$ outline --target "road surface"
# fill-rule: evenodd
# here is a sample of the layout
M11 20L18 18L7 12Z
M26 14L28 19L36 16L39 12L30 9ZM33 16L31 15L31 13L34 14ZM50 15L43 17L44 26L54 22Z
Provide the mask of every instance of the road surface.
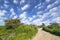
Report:
M36 35L37 36L35 36L30 40L60 40L60 37L49 33L45 31L43 31L41 27L40 29L39 27L38 32Z

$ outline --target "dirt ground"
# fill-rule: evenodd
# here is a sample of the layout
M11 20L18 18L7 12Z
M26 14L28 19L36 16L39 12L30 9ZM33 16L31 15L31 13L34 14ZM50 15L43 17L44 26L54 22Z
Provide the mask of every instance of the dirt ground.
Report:
M36 35L37 36L35 36L30 40L60 40L60 37L49 33L45 31L43 31L41 27L40 29L39 27L38 32Z

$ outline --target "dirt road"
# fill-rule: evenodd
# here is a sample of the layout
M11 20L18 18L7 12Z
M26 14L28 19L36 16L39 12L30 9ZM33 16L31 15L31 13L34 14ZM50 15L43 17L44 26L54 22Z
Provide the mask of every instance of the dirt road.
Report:
M47 32L43 31L41 27L40 29L39 27L38 32L35 37L32 38L32 40L60 40L60 37L58 36L56 36Z

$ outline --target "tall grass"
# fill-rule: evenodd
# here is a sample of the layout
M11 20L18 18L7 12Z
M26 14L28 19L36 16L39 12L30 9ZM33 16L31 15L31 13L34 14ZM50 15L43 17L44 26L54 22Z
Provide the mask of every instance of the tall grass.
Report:
M0 39L5 40L27 40L32 38L37 32L37 28L33 27L29 25L22 25L14 29L6 29L6 27L0 27Z
M53 34L60 36L60 26L58 25L49 25L51 26L43 27L43 31L44 30Z

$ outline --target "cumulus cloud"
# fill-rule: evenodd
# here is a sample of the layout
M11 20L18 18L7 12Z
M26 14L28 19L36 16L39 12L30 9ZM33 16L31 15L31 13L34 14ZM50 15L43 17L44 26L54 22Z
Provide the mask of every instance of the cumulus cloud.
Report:
M31 16L33 17L28 17L29 21L31 21L37 17L36 15Z
M11 7L10 12L13 12L15 10L12 8Z
M9 2L6 0L4 0L4 3L7 4Z
M31 24L30 19L31 21L31 18L27 17L27 12L22 12L24 13L20 14L20 18L22 23L29 24Z
M25 0L21 0L20 3L20 4L25 3Z
M30 22L33 18L32 17L28 17L28 18Z
M60 18L59 15L60 15L59 12L60 14L59 8L60 10L60 6L56 7L55 7L49 10L51 11L48 12L43 14L42 19L48 19L42 22L49 25L49 23L54 22L59 22L59 18ZM58 18L56 18L57 16ZM52 18L49 18L50 17ZM50 22L50 20L51 20L51 21Z
M5 16L5 12L6 13L8 12L5 10L0 10L0 25L4 25L4 20L7 18L3 17L1 16Z
M12 18L15 19L19 17L16 15Z
M0 20L0 25L4 25L4 20Z
M55 6L55 5L59 5L58 4L60 1L60 0L56 0L55 2L47 6L47 9L49 9Z
M32 21L32 24L39 25L41 25L42 24L41 19L37 18L39 19L34 19L36 20Z
M4 0L4 7L7 8L9 7L8 3L10 3L6 0Z
M24 5L21 9L23 10L26 10L29 6L29 4Z
M48 19L48 20L41 22L43 23L47 26L48 25L52 22Z
M40 9L44 6L40 4L43 4L41 3L40 3L33 8L35 8L39 10Z
M44 15L49 17L50 16L56 17L56 16L60 15L60 13L59 15L60 11L58 10L60 10L60 6L56 7L55 7L51 9L46 13L44 13L43 17Z
M40 24L39 25L43 23L45 23L45 25L48 25L52 22L59 22L60 23L59 19L60 19L59 14L60 16L60 12L59 9L60 11L60 6L56 6L58 7L55 7L51 9L47 12L42 15L40 14L44 12L42 12L38 11L36 16L40 17L38 18L33 21L32 20L33 24L38 24L36 25ZM58 18L56 18L57 16ZM43 22L43 20L44 20L44 21Z
M47 4L48 3L52 0L46 0Z
M42 11L38 11L37 14L38 15L42 13Z
M36 16L36 15L31 16L33 17L27 17L27 12L22 12L24 13L20 14L20 18L22 23L28 24L32 24L32 20L37 17Z
M59 13L60 13L59 9L60 11L60 6L56 7L55 7L51 9L49 13L51 13L51 16L55 16L56 18L56 16L60 15Z
M56 6L58 7L55 7L51 9L50 8L50 12L57 12L60 8L60 6Z
M13 0L13 2L14 4L10 3L11 1L8 0L8 1L7 0L4 0L3 6L2 5L0 7L2 10L0 10L0 19L4 19L5 18L4 15L6 16L5 13L8 14L7 16L9 16L10 15L11 18L15 19L15 18L18 18L18 15L19 15L19 17L20 18L22 23L25 23L25 24L35 24L35 25L41 25L42 23L45 23L45 24L49 25L49 23L56 21L56 22L60 22L60 6L59 6L60 0L54 0L54 2L50 0L46 0L43 2L42 1L40 2L40 0L37 1L37 0L34 0L34 2L33 1L30 1L28 2L26 0ZM11 9L10 9L10 12L9 12L9 9L8 12L6 13L6 11L4 10L3 9L6 9L7 10L7 8L9 8L9 6L10 6ZM16 5L18 2L19 1L20 5L18 4L18 5ZM33 15L29 16L30 15L30 13ZM29 14L27 15L28 12L29 12ZM32 4L31 2L33 2ZM11 4L11 5L8 5ZM17 10L17 11L14 11ZM19 15L20 12L20 15ZM35 2L37 2L35 3ZM36 4L36 3L38 3ZM47 3L45 4L45 3ZM34 10L32 11L32 10ZM15 13L15 12L17 12ZM12 13L10 14L10 13ZM39 2L38 1L39 1ZM51 3L50 3L51 2ZM52 3L53 2L53 3ZM16 5L16 6L15 5ZM58 6L57 6L58 5ZM12 7L11 6L12 6ZM14 7L15 6L15 7ZM29 8L29 9L28 8ZM28 10L27 10L28 9ZM8 13L9 13L9 14ZM18 13L18 14L17 13ZM35 13L36 13L36 14ZM16 14L17 14L17 15ZM3 17L4 17L4 18Z
M13 1L16 5L18 2L18 0L13 0Z
M11 15L10 17L12 18L12 16L16 15L13 8L10 9Z
M21 13L19 17L24 19L25 17L26 19L27 14L26 13L28 12L23 12L22 15Z
M32 24L31 23L28 19L23 20L25 21L22 20L22 23L28 24Z
M59 23L60 23L60 17L57 17L52 20L53 21Z
M36 18L36 15L33 15L32 18Z
M0 16L4 16L7 11L5 10L0 10Z

